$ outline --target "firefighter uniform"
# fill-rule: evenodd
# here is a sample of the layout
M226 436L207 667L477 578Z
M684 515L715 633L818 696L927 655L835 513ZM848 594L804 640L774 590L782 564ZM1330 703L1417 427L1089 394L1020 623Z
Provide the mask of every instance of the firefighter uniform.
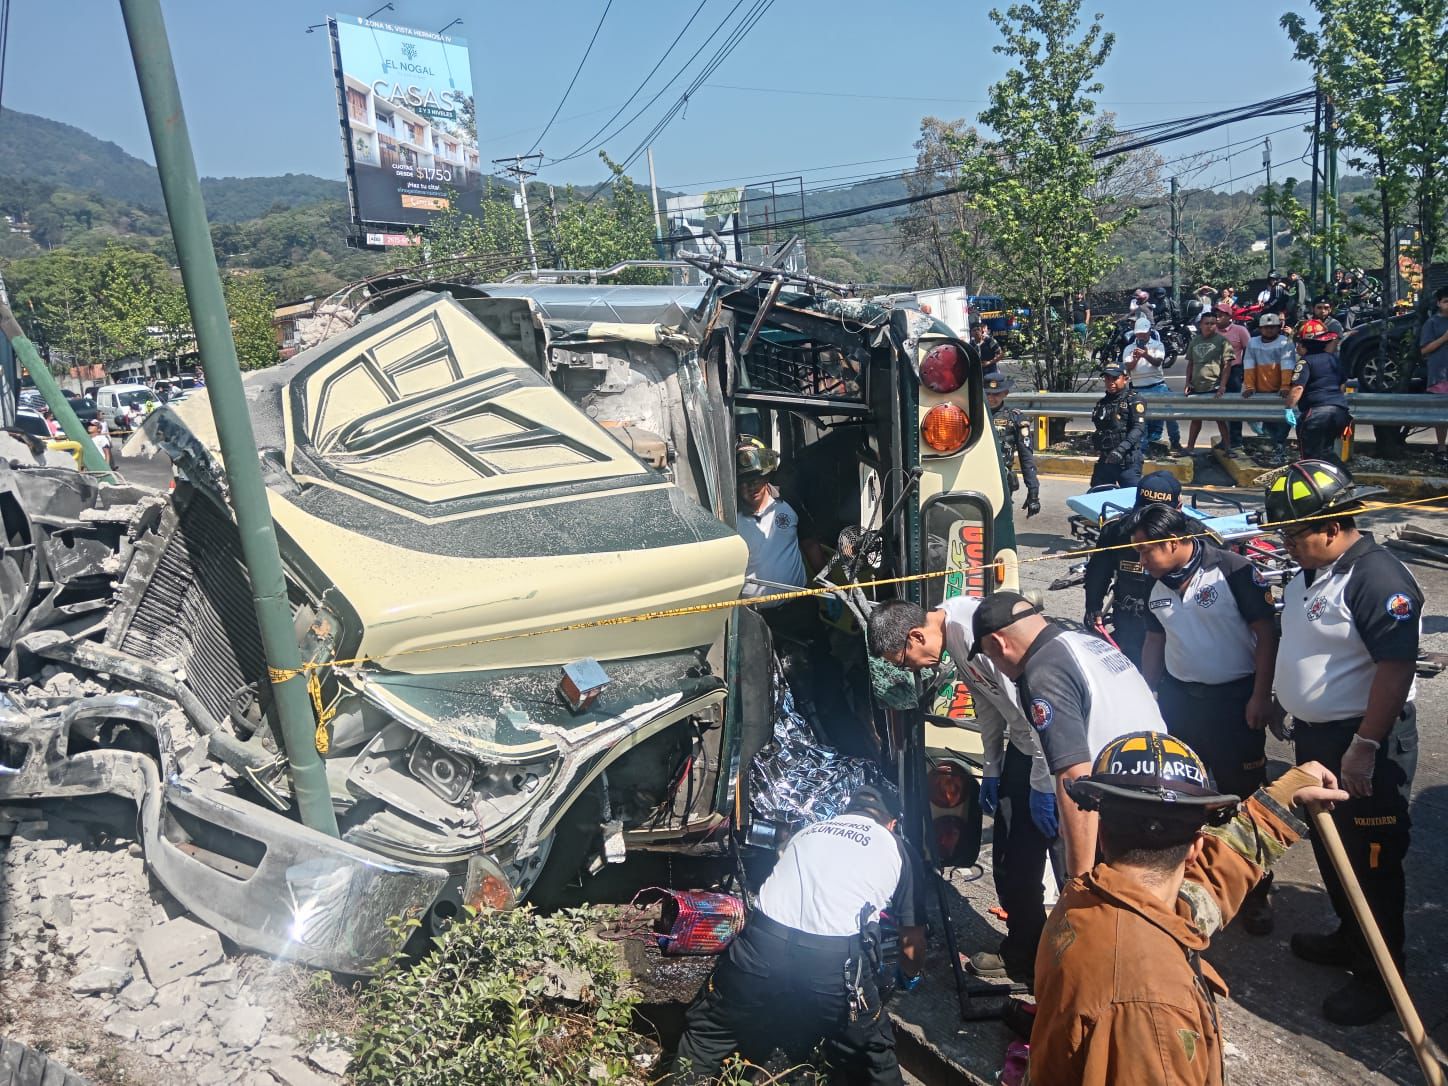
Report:
M1094 440L1099 456L1091 477L1091 486L1111 485L1120 487L1135 486L1140 479L1142 463L1142 440L1146 430L1146 405L1139 393L1128 385L1116 393L1107 393L1095 405L1092 415L1095 431ZM1122 376L1125 372L1119 363L1111 363L1101 369L1104 376Z
M1296 408L1299 419L1297 430L1303 458L1337 459L1335 445L1350 421L1348 400L1342 389L1342 380L1337 356L1321 351L1308 354L1297 362L1291 381L1292 385L1304 389Z
M1315 550L1298 559L1303 568L1284 588L1281 641L1274 674L1274 692L1280 707L1293 717L1293 739L1298 759L1317 760L1344 779L1350 793L1355 780L1371 779L1371 794L1337 804L1331 812L1352 867L1386 943L1401 970L1404 963L1405 858L1410 842L1410 796L1419 751L1412 674L1418 654L1424 594L1406 566L1366 534L1337 522L1292 526L1294 520L1339 511L1346 517L1358 511L1361 501L1385 492L1379 487L1356 486L1344 467L1327 460L1301 460L1267 486L1267 521L1324 535L1328 547L1341 540L1334 558L1323 563ZM1354 981L1324 1001L1323 1014L1341 1024L1364 1024L1391 1009L1356 919L1324 846L1314 838L1314 852L1340 927L1326 936L1300 932L1292 938L1293 953L1307 960L1350 967ZM1373 705L1375 730L1387 722L1387 731L1375 737L1358 734L1370 709L1370 692L1382 664L1409 679L1405 697L1389 723L1380 717L1395 706ZM1289 553L1303 544L1289 536ZM1351 752L1354 772L1344 771Z
M1007 407L1003 398L998 405L992 405L990 411L1002 462L1008 475L1009 490L1013 495L1018 489L1023 478L1026 488L1026 501L1023 507L1030 517L1039 512L1039 484L1032 446L1032 425L1018 410ZM988 398L1006 395L1010 389L1010 381L996 373L984 377L983 388ZM1019 461L1019 475L1014 467Z
M1112 635L1121 651L1139 668L1146 625L1147 602L1153 583L1129 545L1128 516L1123 514L1104 523L1098 536L1097 549L1089 558L1084 577L1086 604L1086 626L1091 627L1102 617L1107 591L1112 593ZM1181 507L1181 486L1175 476L1165 470L1144 475L1137 485L1135 509L1153 502Z
M1365 535L1327 569L1299 572L1285 588L1281 643L1275 675L1275 693L1283 709L1293 716L1296 759L1318 760L1336 773L1367 709L1368 695L1377 663L1384 660L1417 661L1423 594L1409 571L1395 556ZM1400 967L1403 963L1405 894L1404 860L1410 840L1409 800L1417 762L1417 734L1413 687L1395 723L1376 753L1372 795L1338 804L1331 813L1383 936ZM1364 939L1324 847L1314 838L1314 848L1327 891L1361 969L1372 970Z
M828 1063L850 1081L895 1086L902 1083L893 1034L877 980L879 913L886 908L901 929L917 925L915 902L916 867L907 849L882 822L883 813L854 812L859 792L845 814L802 828L781 853L741 934L720 959L703 992L689 1010L677 1057L676 1082L703 1082L717 1078L723 1061L736 1050L752 1062L763 1063L778 1046L793 1063L805 1062L822 1040Z
M1250 795L1265 782L1265 731L1248 727L1245 710L1254 690L1256 637L1249 624L1274 619L1274 608L1268 584L1245 557L1193 540L1194 556L1179 574L1179 588L1156 580L1150 594L1146 621L1148 632L1164 636L1165 671L1158 689L1159 706L1170 733L1185 741L1206 763L1219 789L1242 798Z

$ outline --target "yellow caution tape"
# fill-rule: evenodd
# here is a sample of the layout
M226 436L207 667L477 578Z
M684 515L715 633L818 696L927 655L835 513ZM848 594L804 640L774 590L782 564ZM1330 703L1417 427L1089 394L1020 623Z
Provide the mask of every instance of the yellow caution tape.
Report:
M290 669L267 667L270 682L281 683L305 674L318 720L317 740L319 753L327 752L326 726L336 711L323 706L319 672L325 668L354 666L424 652L430 653L492 644L504 641L672 618L821 596L847 591L922 582L957 575L992 572L1000 567L998 558L987 563L824 587L814 587L567 624L542 629L519 631L438 645L432 645L369 656L312 661ZM1135 549L1130 542L1018 559L1018 566L1056 560L1075 560L1100 553ZM1361 512L1376 512L1448 501L1442 495L1393 503L1362 502ZM1335 510L1264 525L1263 532L1276 531L1285 526L1334 519L1343 514ZM1170 538L1180 542L1212 536L1210 530Z

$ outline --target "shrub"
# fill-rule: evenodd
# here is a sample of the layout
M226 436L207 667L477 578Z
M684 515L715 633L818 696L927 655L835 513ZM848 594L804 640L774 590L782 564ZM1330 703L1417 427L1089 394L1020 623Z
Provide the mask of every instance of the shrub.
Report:
M350 1071L356 1082L409 1086L535 1083L572 1085L580 1081L631 1086L647 1082L654 1048L629 1028L636 998L613 950L589 931L591 913L577 909L545 917L522 908L509 911L470 912L436 939L430 952L416 963L400 954L386 961L360 1001L357 1043ZM396 921L402 935L419 921Z

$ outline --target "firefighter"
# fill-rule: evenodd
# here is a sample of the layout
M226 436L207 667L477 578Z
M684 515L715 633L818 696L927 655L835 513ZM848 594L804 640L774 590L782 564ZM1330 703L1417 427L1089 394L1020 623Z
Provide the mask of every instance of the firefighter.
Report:
M1034 971L1035 952L1045 920L1043 877L1048 856L1059 883L1064 864L1057 814L1055 786L1038 737L1023 713L1015 685L985 655L970 656L974 641L973 618L981 599L957 595L929 612L909 600L891 600L872 611L868 624L869 652L903 669L918 672L938 666L947 653L958 677L970 690L982 743L981 808L992 819L992 871L997 898L1006 914L1007 935L995 951L979 951L967 960L972 973L992 979L1011 977L1029 983Z
M1146 406L1139 393L1130 388L1126 371L1119 362L1109 362L1101 370L1106 392L1093 408L1092 419L1095 429L1095 445L1100 455L1092 473L1090 486L1109 485L1120 487L1135 486L1141 477L1142 457L1141 445L1146 429Z
M1089 557L1085 573L1086 610L1084 620L1087 628L1102 629L1105 598L1109 590L1112 594L1112 636L1122 652L1139 668L1146 629L1145 614L1152 583L1130 546L1129 515L1124 513L1104 522L1097 543L1098 550ZM1181 505L1181 485L1172 473L1162 470L1144 475L1137 486L1134 508L1138 510L1149 504L1158 503L1179 509Z
M1387 946L1401 971L1404 965L1405 857L1410 841L1409 801L1417 760L1417 733L1414 700L1423 593L1401 561L1357 528L1355 518L1364 500L1385 492L1381 487L1354 485L1351 475L1334 461L1302 460L1288 467L1266 490L1266 521L1279 526L1287 552L1302 569L1284 588L1281 645L1273 678L1277 702L1292 718L1296 758L1319 760L1336 774L1351 798L1332 813L1352 865ZM1332 933L1297 933L1290 940L1293 953L1304 960L1351 970L1351 982L1323 1000L1323 1016L1340 1025L1366 1024L1391 1011L1392 1005L1325 848L1315 839L1313 851L1339 923Z
M1011 387L1010 380L996 372L984 377L983 385L997 437L1002 461L1008 473L1010 493L1015 493L1023 476L1026 487L1026 499L1022 506L1028 519L1040 513L1039 484L1031 441L1031 423L1018 411L1004 406ZM1019 477L1013 465L1018 458L1020 467Z
M1224 1086L1226 1076L1217 998L1226 995L1226 985L1200 955L1272 863L1307 830L1295 810L1308 800L1326 803L1347 799L1331 772L1316 762L1295 767L1239 805L1237 796L1217 792L1201 759L1179 740L1158 733L1140 732L1121 736L1101 750L1089 775L1070 783L1070 801L1099 814L1102 861L1067 886L1049 918L1036 959L1036 1011L1030 1046L1029 1082L1034 1086L1111 1086L1132 1082L1165 1086Z
M916 865L912 854L894 834L899 801L887 787L864 786L853 794L844 814L800 829L782 852L743 931L719 960L701 995L690 1008L676 1058L676 1082L713 1081L727 1056L737 1051L755 1063L763 1063L777 1046L795 1063L804 1062L820 1042L832 1071L852 1082L901 1085L892 1025L884 1013L878 978L878 913L887 908L900 930L900 980L912 988L923 960L923 930L918 924L915 902Z
M1288 408L1295 411L1301 456L1308 459L1337 458L1335 445L1350 421L1348 401L1343 391L1338 356L1329 352L1329 348L1339 337L1317 320L1307 320L1298 327L1296 339L1299 358L1292 375L1291 384L1284 397Z
M1154 691L1169 732L1201 754L1219 788L1241 797L1254 793L1266 780L1265 732L1274 721L1272 679L1278 645L1273 597L1266 581L1248 559L1232 551L1211 547L1195 534L1182 511L1151 504L1133 515L1129 529L1144 571L1153 578L1146 615L1147 630L1141 670ZM1253 935L1266 935L1272 930L1270 875L1254 889L1242 907L1243 927Z

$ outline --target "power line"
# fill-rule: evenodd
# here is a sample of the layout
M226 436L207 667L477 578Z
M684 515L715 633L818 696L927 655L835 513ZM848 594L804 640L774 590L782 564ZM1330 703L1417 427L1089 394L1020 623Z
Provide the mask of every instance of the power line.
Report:
M584 141L589 145L575 150L563 158L553 160L545 165L556 165L596 150L625 131L640 117L683 75L709 44L731 20L736 12L743 4L744 0L735 0L734 5L724 17L670 79L622 125L595 141Z
M536 149L547 134L569 96L589 56L611 7L613 0L608 0L586 48L564 93L548 122L528 150L529 155Z
M705 7L709 0L701 0L683 27L660 56L649 72L630 95L597 130L583 141L577 148L550 164L567 161L579 156L589 144L613 122L644 89Z
M8 26L10 11L10 0L0 0L0 109L3 109L3 96L6 55L8 47Z

